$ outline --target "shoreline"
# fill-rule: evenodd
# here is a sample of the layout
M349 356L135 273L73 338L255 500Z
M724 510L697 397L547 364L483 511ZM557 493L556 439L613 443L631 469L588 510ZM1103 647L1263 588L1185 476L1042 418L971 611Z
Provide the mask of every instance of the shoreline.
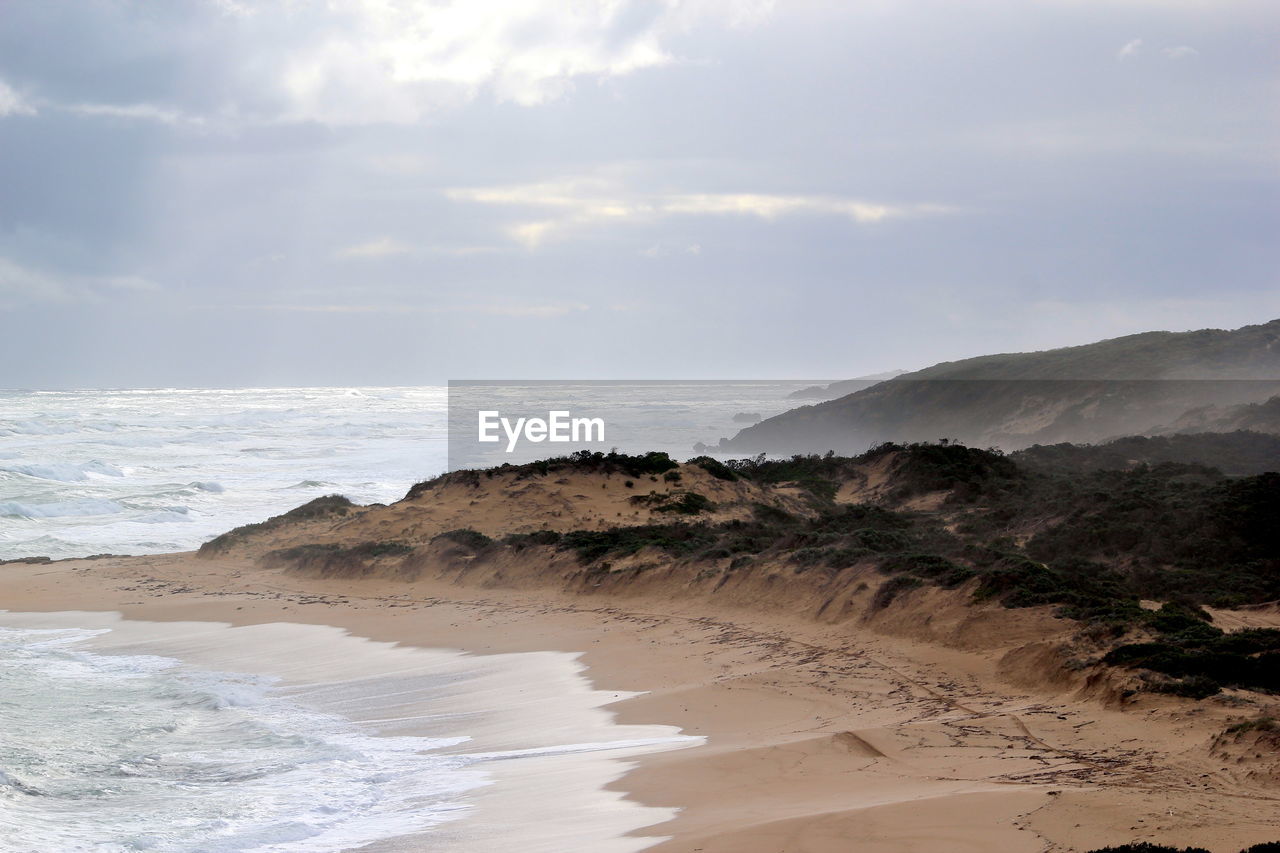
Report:
M60 610L39 612L0 610L0 627L20 631L88 631L71 648L91 655L160 656L202 676L270 679L270 700L341 720L339 736L354 736L394 762L377 772L399 776L418 764L413 782L392 781L369 813L356 811L338 823L319 822L317 838L298 838L311 849L413 853L425 847L441 853L499 853L514 846L538 853L559 853L566 823L582 848L605 853L634 853L643 843L629 831L668 820L672 812L621 799L606 787L624 774L627 760L658 751L687 748L697 742L666 726L617 724L603 707L634 695L593 689L574 653L534 651L478 655L459 650L369 640L343 628L314 622L253 622L237 625L224 621L126 619L117 611ZM380 824L402 830L377 838ZM415 789L421 798L411 809Z
M1189 750L1220 728L1218 718L1197 706L1158 698L1122 711L1056 693L1045 686L1011 687L997 657L979 650L957 650L850 626L651 597L588 597L546 589L465 587L445 581L315 580L257 568L245 560L200 560L180 555L5 565L0 571L0 598L8 611L117 610L127 618L154 621L292 622L331 625L372 640L485 654L526 651L578 652L594 690L647 692L607 706L618 724L672 725L687 735L708 737L705 745L628 759L626 773L605 787L645 806L680 810L672 820L634 831L658 853L825 853L856 846L861 851L1067 851L1139 840L1204 846L1216 853L1234 853L1249 844L1280 838L1276 799L1229 777L1201 779L1208 765Z

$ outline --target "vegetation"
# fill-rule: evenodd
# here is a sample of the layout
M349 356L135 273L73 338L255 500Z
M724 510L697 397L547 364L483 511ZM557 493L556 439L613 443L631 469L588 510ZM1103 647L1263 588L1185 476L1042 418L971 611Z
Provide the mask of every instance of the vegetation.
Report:
M1210 625L1200 604L1229 605L1280 600L1280 474L1230 478L1206 467L1168 463L1115 470L1033 471L1004 454L949 443L879 446L858 458L810 455L781 460L732 460L723 464L742 479L763 484L794 483L808 489L817 513L799 518L774 507L757 505L753 519L715 524L655 525L565 534L556 544L575 551L584 564L654 548L680 560L727 561L730 573L764 560L792 566L797 573L818 571L833 575L863 562L890 576L873 597L872 610L886 607L903 591L926 583L952 589L970 583L976 601L996 601L1010 608L1052 606L1058 615L1085 623L1094 638L1126 639L1103 657L1105 664L1147 671L1149 689L1201 698L1227 686L1280 692L1280 631L1248 631L1227 635ZM883 462L892 466L890 502L945 489L950 496L943 515L893 510L879 505L838 505L831 499L840 484L868 465ZM656 494L632 498L637 504L666 505L674 497ZM1168 602L1156 611L1143 609L1141 598Z
M1231 735L1240 735L1255 732L1274 732L1280 730L1280 726L1274 718L1269 716L1263 716L1232 725L1225 729L1224 734Z
M315 499L278 516L274 516L262 522L241 526L218 536L202 545L198 551L199 555L205 557L212 556L222 553L251 536L272 531L290 524L329 517L346 515L355 505L344 496L333 494Z
M1107 664L1143 669L1169 676L1169 680L1155 682L1155 690L1199 698L1216 693L1222 687L1236 687L1273 692L1280 691L1280 629L1248 629L1227 634L1207 623L1198 622L1176 631L1160 631L1159 640L1122 645L1109 652L1103 660Z
M514 474L518 479L555 473L584 473L621 474L631 478L661 475L679 466L666 453L654 452L638 455L629 455L613 451L607 452L581 450L568 455L516 465L506 464L482 470L466 470L451 472L431 480L420 482L411 487L405 499L415 499L446 483L464 483L478 486L482 478L492 478L499 475Z
M652 492L646 495L636 495L629 499L631 503L650 508L653 512L689 515L696 515L715 510L715 503L702 495L689 490L669 493Z
M262 557L263 564L269 566L286 566L292 569L317 574L324 577L367 575L372 569L375 561L384 557L404 557L413 552L412 546L400 542L386 541L382 542L367 542L348 547L331 544L307 544L269 552Z
M1207 850L1199 847L1187 847L1183 848L1154 844L1147 842L1136 842L1091 850L1087 853L1211 853Z
M727 481L736 481L739 477L734 471L723 463L710 456L699 456L689 460L689 463L702 468L716 478Z
M922 586L923 582L919 578L906 575L900 575L891 578L883 583L875 592L870 605L872 610L881 610L885 608L902 592Z
M599 531L574 531L564 534L558 543L561 548L575 551L580 561L586 565L608 556L619 557L634 554L646 548L652 548L676 556L686 555L705 549L714 543L714 537L705 525L665 524L615 528Z
M1143 465L1149 466L1170 463L1205 466L1231 476L1247 476L1280 470L1280 435L1239 430L1234 432L1185 434L1149 437L1131 436L1096 445L1063 443L1052 445L1037 445L1011 454L1010 458L1027 469L1053 474L1072 474L1106 470L1122 470Z
M444 532L433 537L433 542L443 539L453 542L476 553L493 544L493 540L487 535L468 528L462 528Z
M501 541L505 545L516 550L523 550L527 548L541 546L552 546L557 545L562 537L558 531L545 529L529 533L516 533L505 536Z
M1149 841L1134 841L1134 844L1120 844L1115 847L1102 847L1091 850L1087 853L1209 853L1202 847L1171 847L1165 844L1153 844ZM1255 844L1240 851L1240 853L1280 853L1280 841L1263 841L1263 844Z

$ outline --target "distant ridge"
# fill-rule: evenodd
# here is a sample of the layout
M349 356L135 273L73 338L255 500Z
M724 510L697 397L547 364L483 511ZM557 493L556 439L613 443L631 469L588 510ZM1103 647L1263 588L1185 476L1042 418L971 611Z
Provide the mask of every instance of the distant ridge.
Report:
M893 370L881 373L862 376L830 383L826 385L812 386L795 391L788 395L787 399L801 399L828 400L838 398L907 373L905 370Z
M1036 352L997 354L943 363L877 383L825 403L793 409L749 427L719 445L723 452L859 452L880 441L926 441L946 437L981 446L996 446L1011 450L1038 444L1103 441L1124 435L1251 429L1270 433L1280 424L1280 402L1265 402L1280 395L1280 319L1239 329L1141 333L1078 346Z

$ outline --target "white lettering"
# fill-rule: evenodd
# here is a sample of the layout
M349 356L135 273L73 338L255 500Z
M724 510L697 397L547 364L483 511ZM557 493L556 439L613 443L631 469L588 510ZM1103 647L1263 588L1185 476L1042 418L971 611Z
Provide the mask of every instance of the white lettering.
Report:
M572 422L572 442L584 441L588 442L593 441L604 442L604 422L602 418L574 418ZM591 438L593 427L596 432L596 438ZM579 437L580 427L583 431L583 437Z
M521 439L536 443L547 441L556 443L581 442L604 442L605 425L603 418L573 418L568 410L549 410L547 419L522 417L514 419L502 417L500 412L495 410L478 410L477 437L479 442L490 443L502 441L505 434L506 453L513 453Z
M569 411L551 411L549 414L549 431L548 440L552 442L565 442L570 440L568 434L566 434L565 429L570 426L569 419Z
M483 410L478 412L478 441L483 442L496 442L500 440L497 434L490 434L490 430L496 430L499 425L496 419L498 418L500 412L491 410Z
M513 452L521 431L523 429L526 419L522 417L517 419L513 430L510 421L506 418L501 418L502 426L508 437L508 444L506 450L509 453Z

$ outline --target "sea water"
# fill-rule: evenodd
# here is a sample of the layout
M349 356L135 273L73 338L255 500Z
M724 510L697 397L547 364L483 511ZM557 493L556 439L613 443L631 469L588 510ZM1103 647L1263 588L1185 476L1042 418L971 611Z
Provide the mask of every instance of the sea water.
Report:
M617 725L605 706L635 694L594 690L572 653L538 652L477 656L363 640L331 626L282 623L233 627L222 623L129 621L111 613L0 613L0 853L234 853L335 853L378 842L380 851L451 853L560 853L567 849L631 853L655 842L626 833L671 818L673 810L632 804L604 787L627 769L621 759L702 742L667 726Z
M357 503L388 502L401 498L413 483L442 473L447 467L448 394L443 386L412 388L333 388L204 390L0 391L0 558L86 556L99 553L146 554L188 550L233 527L262 520L325 494L341 493ZM732 415L747 411L769 416L797 405L787 394L809 383L779 382L696 383L659 392L646 385L585 385L564 390L564 406L585 412L605 407L630 421L626 433L641 436L642 447L622 447L626 451L662 450L687 459L698 442L713 443L743 426ZM519 387L494 391L496 408L519 405Z
M375 737L342 717L314 709L274 693L270 677L193 669L172 656L95 654L83 644L106 629L0 629L0 851L7 853L114 853L126 851L334 851L425 829L464 810L461 794L485 781L459 758L432 753L466 738Z

